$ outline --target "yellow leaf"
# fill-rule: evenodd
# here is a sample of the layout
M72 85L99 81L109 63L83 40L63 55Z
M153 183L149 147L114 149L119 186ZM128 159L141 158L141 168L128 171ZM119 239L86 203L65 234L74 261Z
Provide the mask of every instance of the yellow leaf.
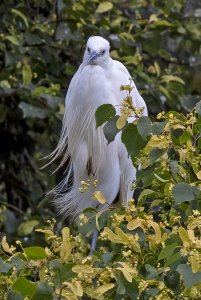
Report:
M170 94L168 90L164 87L160 85L158 88L160 92L164 94L167 98L170 98Z
M112 283L108 283L110 284L106 284L101 286L97 288L95 292L97 293L95 294L102 295L103 294L114 287L115 285Z
M82 273L82 272L90 274L91 273L95 273L95 270L97 269L90 267L92 266L86 265L76 265L72 267L72 271L76 273Z
M71 253L72 245L71 247L70 236L70 231L68 227L64 227L62 230L62 242L60 251L60 255L61 259L60 257L61 262L66 262L69 257Z
M128 97L124 98L124 101L129 105L133 105L133 103L132 96L126 96ZM134 88L132 87L131 87L132 89Z
M32 77L32 72L31 68L28 64L24 64L26 65L23 65L22 71L23 81L23 85L27 85L31 83Z
M180 124L175 124L171 125L171 128L176 129L185 129L185 126L184 126Z
M122 238L121 240L120 236L117 235L112 232L112 230L111 230L107 227L104 228L104 232L105 232L108 234L108 238L111 242L116 243L123 243Z
M161 243L165 242L167 240L168 236L167 232L166 234L165 232L162 236L161 241Z
M162 137L158 137L154 135L153 135L147 144L145 149L145 151L147 147L149 150L149 147L153 148L166 149L169 144L169 142L165 139L160 138Z
M129 92L129 93L133 90L134 86L128 85L121 85L120 87L120 91L124 91L125 90Z
M14 253L16 249L14 246L12 246L10 247L6 240L6 236L3 236L1 243L3 250L8 253L13 254L14 254Z
M187 153L186 149L181 149L177 150L179 153L180 159L180 163L185 163Z
M153 65L151 65L150 67L149 65L148 72L149 72L153 74L157 73L156 72L156 71Z
M102 204L105 204L107 202L106 199L101 191L95 191L93 195L94 198Z
M119 264L123 267L129 272L132 274L133 273L134 275L135 271L134 268L130 266L125 262L118 262L118 264Z
M48 247L45 247L45 252L48 257L51 257L53 255L51 251Z
M138 218L131 220L127 225L127 229L129 230L133 230L139 227L140 227L144 230L142 231L145 231L145 224L143 224L143 221L139 218Z
M98 219L102 213L102 211L98 212L96 214L96 227L99 232L101 228L100 227L98 221Z
M128 282L132 282L132 275L124 268L118 267L120 268L116 268L116 269L121 271L126 279L127 279Z
M155 235L150 238L149 239L157 244L159 244L161 241L161 230L159 226L156 222L150 222L150 223L149 225L154 228L155 234Z
M128 235L125 234L121 229L117 227L116 229L115 227L115 233L121 238L124 243L128 243L129 242L129 238Z
M183 243L191 243L188 233L186 229L182 227L179 227L178 231L179 233L179 235Z
M66 284L72 291L76 296L81 297L83 296L83 289L81 285L78 281L74 281L73 283L67 282L66 283Z
M108 1L106 1L101 3L100 3L97 8L95 12L98 13L104 13L112 9L113 7L113 6L112 2Z
M45 265L43 268L39 270L39 276L40 280L45 281L45 279L47 269Z
M152 14L149 19L149 22L153 22L158 21L158 18L156 14Z
M173 75L164 75L162 77L161 76L162 82L164 82L168 83L172 81L182 83L180 84L185 84L185 83L182 79L177 76Z
M201 171L199 171L196 175L199 180L201 180Z
M118 119L116 123L117 130L118 129L122 129L126 124L127 120L127 116L123 114L118 118Z
M72 292L69 291L69 287L64 288L62 285L62 288L58 288L55 290L55 294L61 298L67 300L78 300L77 296Z
M120 17L114 19L110 24L111 27L113 28L119 26L120 26L121 22L124 20L123 17L120 16Z
M195 241L196 238L195 237L194 230L191 229L187 230L187 231L189 238L192 242Z
M199 264L196 256L190 256L189 259L190 265L191 263L192 272L195 273L199 272L200 271L199 266Z
M63 104L59 104L59 109L58 114L63 116L65 111L65 108Z
M200 228L201 226L201 219L195 218L197 219L193 219L189 222L188 227L188 229L193 230L197 227L198 228Z
M158 78L160 75L160 67L158 63L156 62L154 62L154 65L156 72Z

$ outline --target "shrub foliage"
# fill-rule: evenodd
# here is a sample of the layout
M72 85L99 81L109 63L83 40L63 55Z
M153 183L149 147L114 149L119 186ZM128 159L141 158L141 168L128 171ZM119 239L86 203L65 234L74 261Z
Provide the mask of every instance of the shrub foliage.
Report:
M200 62L201 18L199 1L189 0L168 1L146 0L129 1L69 0L44 1L30 0L3 0L0 7L0 139L0 227L2 240L0 254L0 298L13 300L30 299L193 299L199 299L201 274L200 265L200 232L201 220L200 211L201 160L200 151L201 145ZM38 168L44 164L38 160L50 153L58 140L59 129L64 108L64 96L70 80L81 60L86 39L91 35L100 35L110 40L112 57L123 62L128 68L148 106L149 117L142 117L133 105L129 95L130 86L121 87L128 91L128 97L122 101L121 116L116 116L115 108L107 104L99 108L96 114L97 126L103 126L106 138L110 143L119 133L135 166L140 165L133 187L136 193L127 208L118 207L99 213L90 209L84 212L77 228L63 228L61 237L58 232L62 224L50 220L46 228L34 232L34 228L44 228L45 221L55 216L48 200L44 195L57 182L57 176L49 176L49 166L47 172ZM89 257L89 244L92 232L96 227L100 232L96 250L93 255ZM97 191L93 201L107 201L101 191ZM131 124L126 123L129 116L135 117Z
M47 247L35 246L23 248L21 241L16 241L14 246L9 246L4 236L2 240L2 257L0 264L2 297L10 299L117 299L199 299L201 290L201 269L200 240L201 218L200 208L201 202L200 152L201 102L199 102L194 110L186 116L175 112L159 113L158 117L159 121L152 123L148 117L140 117L132 123L125 125L122 131L122 138L133 159L134 163L141 164L136 181L132 184L137 190L140 184L141 191L137 204L131 198L128 207L111 208L97 213L92 209L87 209L80 217L79 226L73 234L68 227L62 228L62 237L55 235L54 229L55 221L49 221L49 226L45 229L36 231L46 235ZM96 249L92 256L89 255L89 242L91 235L96 228L100 232ZM105 119L105 114L101 115L101 107L97 110L98 120ZM139 135L138 140L144 140L135 147L136 131ZM103 197L98 193L97 199L101 201Z

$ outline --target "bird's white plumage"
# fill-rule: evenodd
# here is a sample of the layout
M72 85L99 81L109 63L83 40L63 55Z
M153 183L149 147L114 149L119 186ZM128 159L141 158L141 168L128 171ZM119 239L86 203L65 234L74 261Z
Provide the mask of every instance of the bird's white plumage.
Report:
M100 190L104 195L110 204L119 196L122 204L126 204L128 200L132 197L132 192L130 189L131 182L135 178L136 172L128 155L125 146L122 144L120 134L116 136L115 140L108 145L103 133L102 127L96 128L95 117L95 112L98 107L106 102L115 105L118 113L120 108L116 105L121 105L122 101L126 96L126 91L120 91L120 86L130 84L129 80L131 77L125 66L121 63L112 59L109 54L110 45L108 41L99 36L89 37L84 55L83 61L73 78L69 86L65 102L65 113L63 119L61 136L57 147L52 154L52 160L63 154L61 165L70 157L71 162L69 169L63 181L55 190L55 201L59 212L64 214L68 217L74 218L87 207L97 207L98 203L91 199L91 191L84 193L80 193L79 189L81 181L93 178L98 180L98 184L95 190ZM134 104L139 108L144 107L144 115L148 115L146 105L135 86L134 82L131 83L135 87L132 91L132 96ZM71 172L73 172L72 188L68 189L68 183Z

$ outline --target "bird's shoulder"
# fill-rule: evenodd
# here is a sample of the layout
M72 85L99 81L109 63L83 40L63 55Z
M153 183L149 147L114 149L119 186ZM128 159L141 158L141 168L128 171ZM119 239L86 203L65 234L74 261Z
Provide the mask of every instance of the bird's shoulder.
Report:
M113 59L112 61L113 65L113 70L116 71L122 72L123 74L130 77L130 75L127 69L124 65L124 64L118 61Z

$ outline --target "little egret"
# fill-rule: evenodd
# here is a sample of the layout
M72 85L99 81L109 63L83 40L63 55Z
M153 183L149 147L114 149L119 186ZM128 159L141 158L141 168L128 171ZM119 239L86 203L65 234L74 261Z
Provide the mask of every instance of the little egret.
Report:
M121 140L120 132L116 137L114 141L108 144L103 132L103 127L96 128L95 113L98 107L103 104L108 103L114 105L118 114L120 113L120 106L123 99L127 96L126 91L120 91L120 85L129 85L131 76L125 66L118 61L112 59L109 54L110 46L109 42L105 39L99 36L93 36L88 39L82 63L72 79L68 89L65 101L65 111L62 124L62 129L59 142L54 152L50 155L51 161L63 155L62 160L58 168L64 165L67 160L71 160L70 161L64 180L54 189L56 206L60 214L67 218L74 220L85 208L90 207L100 209L106 207L106 204L101 205L98 201L93 201L92 196L94 191L101 191L104 196L107 200L107 205L111 204L115 201L119 201L122 205L126 205L133 193L130 188L132 181L136 175L136 170L133 165L125 147ZM143 99L140 95L133 81L132 82L133 89L131 93L134 105L138 108L144 107L144 115L148 115L146 105ZM89 187L87 191L83 193L80 192L81 181L93 180L97 180L97 187Z

